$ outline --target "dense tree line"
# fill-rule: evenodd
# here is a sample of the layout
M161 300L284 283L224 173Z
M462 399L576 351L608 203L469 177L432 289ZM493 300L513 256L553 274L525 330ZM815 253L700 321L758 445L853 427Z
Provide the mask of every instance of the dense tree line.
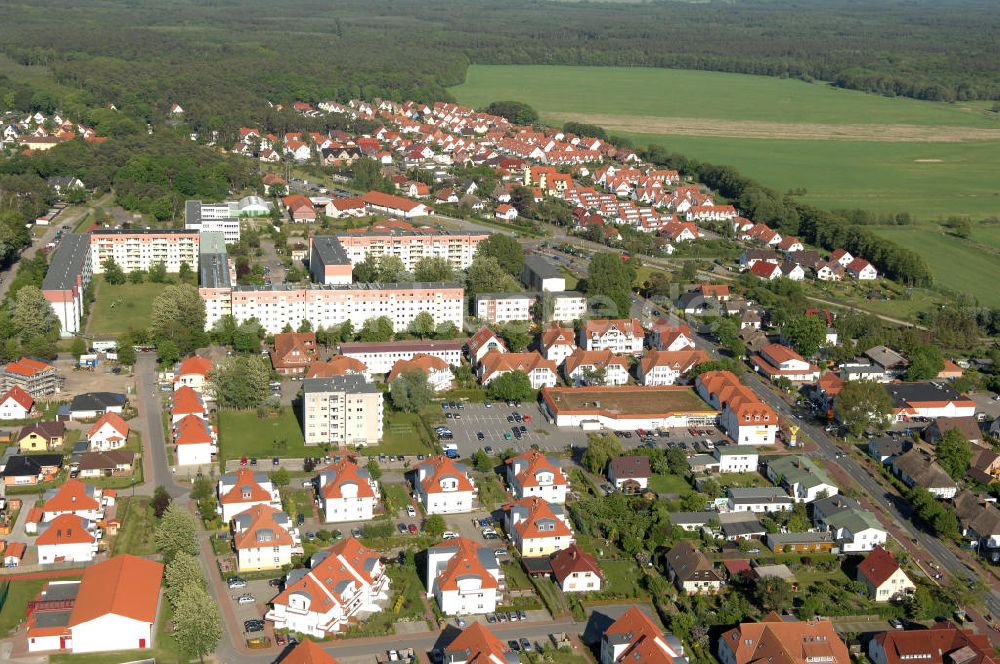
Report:
M500 5L484 0L431 0L421 3L398 3L391 0L346 0L333 7L311 0L292 0L277 13L263 0L210 3L111 0L98 8L43 0L0 6L0 50L18 64L47 66L55 75L54 83L10 74L0 77L0 101L11 108L50 111L59 108L78 116L111 103L136 119L163 119L171 102L181 103L190 128L231 132L241 122L262 124L275 110L260 102L381 97L427 101L449 98L446 88L462 81L469 63L518 64L616 65L698 69L826 81L841 87L928 100L1000 99L1000 55L993 42L1000 18L989 1L969 0L880 3L839 0L805 6L792 0L750 0L738 3L545 3L517 0Z

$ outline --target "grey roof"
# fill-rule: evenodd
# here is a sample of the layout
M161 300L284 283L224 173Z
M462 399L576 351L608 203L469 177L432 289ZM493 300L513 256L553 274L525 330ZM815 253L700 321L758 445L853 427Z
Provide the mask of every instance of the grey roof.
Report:
M539 294L532 292L489 292L487 293L479 293L475 296L475 300L477 301L492 299L535 299Z
M609 471L612 472L617 479L634 478L649 478L652 474L650 458L642 455L633 455L629 456L621 456L613 457L609 463Z
M58 467L62 467L63 457L61 454L48 454L44 455L16 455L9 457L3 472L3 476L14 477L36 476L40 473L42 468L47 466Z
M563 278L564 276L554 265L541 256L535 254L531 254L525 257L524 266L525 272L529 271L541 279L558 278Z
M928 381L924 382L894 383L885 386L892 397L895 404L900 405L911 402L937 402L957 400L961 398L960 394L949 385L942 381Z
M201 214L202 208L202 202L197 200L187 200L185 203L185 226L200 226L202 222Z
M90 392L75 396L71 402L71 411L81 411L102 410L114 406L123 406L126 402L126 398L124 394L105 392Z
M826 522L828 526L838 529L845 529L854 534L870 529L880 530L884 530L884 528L874 515L870 512L866 510L857 508L850 508L838 512L826 518Z
M312 241L313 250L319 257L322 262L327 265L339 264L340 265L347 264L351 262L337 236L325 235L321 236L313 236Z
M718 520L718 513L711 511L703 511L701 512L680 512L670 513L669 518L672 525L703 525L713 520Z
M747 488L731 487L728 491L729 497L735 500L740 501L769 500L784 498L785 499L792 500L783 489L776 487L755 487Z
M682 540L667 552L667 564L680 581L721 582L722 578L714 569L712 564L701 550L691 540Z
M347 374L325 378L312 378L303 380L303 392L307 394L345 391L352 393L379 393L378 389L373 383L368 383L362 375L356 374Z
M40 628L57 627L64 627L68 626L71 614L71 610L61 610L59 611L39 611L34 613L34 621L36 626Z
M768 533L767 538L768 542L772 544L790 544L801 543L805 544L812 543L832 542L832 535L828 532L793 532L789 533Z
M67 234L62 238L53 255L47 272L42 284L42 291L70 290L76 286L76 280L83 272L89 251L90 243L89 236L82 234Z
M228 288L232 286L231 276L228 265L228 258L226 253L201 253L199 257L199 283L201 287L208 288ZM204 235L209 235L212 233L207 233Z
M45 600L58 600L71 599L76 597L79 591L80 581L75 582L64 582L56 584L52 584L47 587L44 597Z
M122 449L116 450L88 452L83 453L80 457L79 466L79 470L97 470L114 469L121 465L127 465L131 466L135 460L135 453Z
M224 233L217 231L209 231L200 233L199 250L201 254L226 254L227 252L225 237Z
M877 458L892 457L903 453L912 447L912 440L900 437L883 436L869 441L868 449L870 455Z
M863 353L874 362L883 367L890 368L907 366L909 362L903 355L883 345L870 348Z
M751 520L747 520L727 522L720 522L722 532L728 537L735 537L747 535L762 534L766 532L764 526L756 519Z

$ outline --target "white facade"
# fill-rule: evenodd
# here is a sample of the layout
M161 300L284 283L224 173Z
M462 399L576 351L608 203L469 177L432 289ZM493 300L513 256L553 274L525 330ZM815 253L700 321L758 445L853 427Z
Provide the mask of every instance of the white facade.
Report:
M222 234L226 244L238 243L240 239L240 218L237 214L239 204L235 202L227 203L207 204L196 201L187 201L185 207L185 229L201 232L217 232ZM262 213L267 215L267 209Z
M0 420L22 420L28 417L29 410L12 398L8 398L0 404Z
M498 591L503 580L503 573L492 549L460 538L429 548L427 556L428 597L435 597L442 612L447 615L459 615L482 614L495 612L498 601Z
M553 504L564 504L569 488L567 476L559 465L539 451L532 450L508 459L505 465L508 486L516 499L537 497Z
M341 345L340 350L344 356L358 360L365 364L370 374L387 374L398 360L410 360L417 354L425 354L440 358L452 366L460 366L462 353L461 342L399 342L379 344L350 343Z
M601 590L602 582L601 576L589 570L581 572L574 572L564 578L561 586L562 592L597 592Z
M598 350L610 350L616 354L630 354L637 355L642 353L644 345L644 332L630 330L623 332L621 327L631 328L633 322L627 319L623 321L617 321L621 325L601 325L602 321L592 321L580 331L579 346L589 351Z
M128 231L92 231L91 236L91 248L90 255L92 274L101 274L104 270L103 266L105 261L110 258L127 273L135 270L148 271L154 264L163 263L167 272L179 272L182 263L186 263L192 270L197 270L199 263L199 234L193 231L139 230Z
M255 472L248 469L242 469L234 473L226 473L221 476L217 486L217 495L219 499L218 509L223 521L227 523L235 516L257 505L267 505L276 509L280 509L281 505L280 493L270 480L267 474L263 472Z
M304 380L302 402L305 445L333 444L340 446L370 445L377 444L383 437L383 394L373 385L367 382L363 376L354 374L323 379L317 378Z
M369 283L331 286L314 285L302 287L276 285L271 287L237 286L232 289L231 302L231 313L239 324L255 317L269 334L281 332L287 325L297 329L303 320L308 320L314 329L336 327L349 320L357 331L371 318L386 317L392 321L394 331L405 331L419 313L428 312L437 325L450 322L460 329L464 319L464 290L455 284L383 284L376 288ZM223 306L225 300L219 299L217 308ZM201 289L204 298L210 289Z
M72 645L71 649L73 653L110 652L122 650L145 649L152 647L153 623L147 622L113 614L107 614L72 627Z
M319 496L323 507L324 522L329 523L351 521L370 521L374 515L374 510L380 497L379 483L372 479L366 468L359 468L352 459L344 459L321 470L318 477Z
M719 464L718 473L756 472L759 462L759 456L756 448L748 446L721 446L716 449L715 454Z
M568 291L564 292L545 292L541 300L543 304L542 314L543 322L555 321L562 323L569 323L584 317L587 311L587 301L585 296L577 292Z
M443 456L436 456L421 463L416 467L414 492L427 514L450 514L471 512L473 508L473 498L476 492L475 484L464 467Z
M176 463L181 466L198 465L209 465L213 463L212 456L217 449L217 445L210 443L195 443L175 446L176 458Z
M525 293L486 293L475 296L475 316L479 319L493 323L504 323L514 321L532 321L532 307L535 302L535 297Z

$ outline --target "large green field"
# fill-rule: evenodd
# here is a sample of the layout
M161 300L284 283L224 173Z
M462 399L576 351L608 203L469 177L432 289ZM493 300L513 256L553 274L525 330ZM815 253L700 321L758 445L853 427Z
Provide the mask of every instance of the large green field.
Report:
M958 213L980 216L1000 214L1000 115L986 110L983 103L944 104L877 96L799 81L702 71L541 66L476 66L470 67L466 83L451 90L459 102L480 106L499 99L516 99L533 105L552 125L571 120L599 123L614 133L632 138L638 145L658 143L697 159L735 166L748 175L780 190L805 188L803 200L829 208L862 207L876 211L908 211L924 219Z
M151 283L111 285L104 281L103 276L99 275L94 277L95 301L91 306L90 318L87 330L88 334L95 337L116 337L120 334L133 329L144 329L149 326L153 300L167 285Z

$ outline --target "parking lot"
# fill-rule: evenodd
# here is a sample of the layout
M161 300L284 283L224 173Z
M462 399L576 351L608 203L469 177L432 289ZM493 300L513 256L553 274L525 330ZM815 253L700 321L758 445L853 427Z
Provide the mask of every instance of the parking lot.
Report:
M469 457L477 450L491 447L495 452L510 448L521 453L536 445L545 452L562 452L568 446L584 446L589 433L577 428L559 428L547 421L537 403L522 403L520 407L498 402L488 406L484 404L463 404L461 410L450 407L441 411L441 424L450 428L454 436L452 440L441 440L442 443L453 442L457 445L459 454L463 457ZM732 442L717 426L701 426L694 430L686 428L673 428L665 431L668 435L654 437L654 444L661 449L675 443L690 452L704 451L703 444L706 438L716 444ZM619 432L618 437L624 449L634 449L643 443L637 431ZM520 439L513 436L512 427L525 427L526 431ZM515 421L514 412L522 416L522 422ZM523 421L525 414L531 418L530 422ZM480 432L484 435L481 441L478 436Z

